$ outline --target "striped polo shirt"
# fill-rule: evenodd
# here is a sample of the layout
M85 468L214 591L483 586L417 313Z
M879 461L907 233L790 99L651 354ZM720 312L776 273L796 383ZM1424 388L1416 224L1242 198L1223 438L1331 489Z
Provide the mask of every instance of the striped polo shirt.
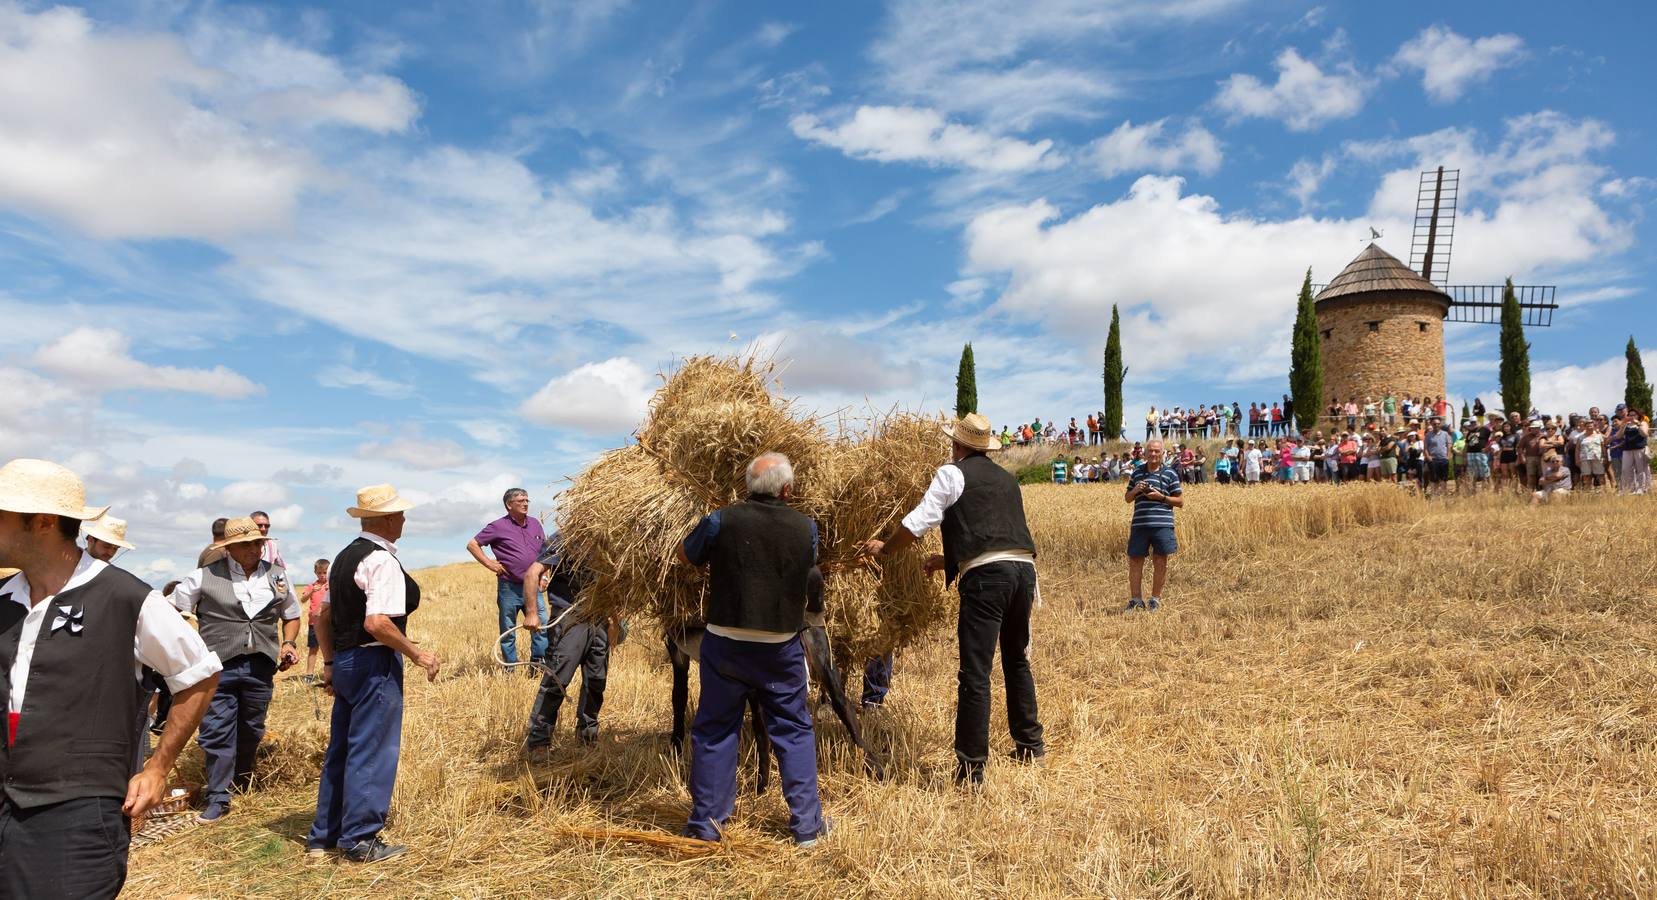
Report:
M1153 472L1144 466L1134 472L1130 479L1130 488L1141 483L1148 484L1150 488L1166 496L1176 496L1182 493L1179 475L1169 466L1165 464ZM1172 507L1160 502L1139 498L1135 502L1131 527L1174 527L1174 511Z

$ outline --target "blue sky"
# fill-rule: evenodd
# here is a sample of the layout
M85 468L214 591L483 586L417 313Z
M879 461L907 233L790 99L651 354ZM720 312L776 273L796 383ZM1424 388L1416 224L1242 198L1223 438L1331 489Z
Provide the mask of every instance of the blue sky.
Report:
M0 454L66 461L132 525L131 569L159 581L189 564L214 516L270 509L290 559L331 556L352 531L342 512L357 485L390 480L420 501L404 545L413 564L455 560L509 485L525 484L545 511L559 482L633 430L658 373L684 354L759 349L784 363L784 384L815 410L949 407L960 346L974 342L982 409L998 424L1083 414L1100 405L1099 359L1112 302L1124 313L1128 407L1271 398L1283 393L1294 296L1307 265L1322 282L1358 253L1372 224L1388 250L1406 259L1417 172L1438 163L1462 169L1463 196L1450 280L1559 284L1556 326L1531 334L1536 401L1557 410L1617 402L1626 338L1657 346L1649 285L1657 271L1644 221L1657 187L1647 89L1657 74L1646 46L1657 16L1645 3L1562 17L1553 3L1357 4L1175 0L1153 3L900 0L885 4L522 2L271 5L155 1L61 6L0 4ZM1448 377L1455 397L1494 394L1495 328L1447 327Z

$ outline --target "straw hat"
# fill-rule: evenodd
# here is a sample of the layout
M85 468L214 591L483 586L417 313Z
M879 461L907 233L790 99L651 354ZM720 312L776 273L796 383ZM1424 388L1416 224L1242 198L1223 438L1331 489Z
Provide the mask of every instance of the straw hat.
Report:
M96 519L107 511L108 507L86 507L84 488L79 478L67 468L44 460L21 458L12 460L0 468L0 510L26 514L50 514L78 520Z
M954 423L944 425L943 430L957 443L975 450L988 451L999 450L1001 446L999 439L993 434L989 420L978 413L970 413Z
M371 518L380 517L412 509L415 505L401 497L391 484L379 484L359 489L357 493L357 505L347 509L347 514L355 518Z
M251 517L242 517L228 520L225 527L225 537L213 545L214 548L223 548L231 544L248 542L269 540L268 536L263 533Z
M106 514L88 524L86 531L87 537L92 537L109 544L129 550L136 549L133 544L126 541L127 521Z

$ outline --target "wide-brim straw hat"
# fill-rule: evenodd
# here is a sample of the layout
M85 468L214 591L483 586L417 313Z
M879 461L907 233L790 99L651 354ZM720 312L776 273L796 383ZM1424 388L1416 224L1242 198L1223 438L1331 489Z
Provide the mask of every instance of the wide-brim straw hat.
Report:
M391 484L379 484L359 489L357 493L357 505L347 509L347 514L355 518L375 518L409 510L416 505L401 497Z
M233 544L269 540L268 536L262 532L251 517L245 517L228 520L225 526L225 537L214 544L213 548L223 548Z
M0 467L0 509L21 514L46 514L81 520L95 519L107 512L108 507L90 507L85 504L84 485L71 470L52 462L36 459L18 458Z
M982 451L1000 450L1001 446L999 439L993 432L989 420L978 413L970 413L955 422L945 424L942 429L955 442L969 448Z
M129 550L136 550L135 546L126 540L127 522L122 519L111 516L106 514L89 523L86 529L87 536L92 537L109 544Z

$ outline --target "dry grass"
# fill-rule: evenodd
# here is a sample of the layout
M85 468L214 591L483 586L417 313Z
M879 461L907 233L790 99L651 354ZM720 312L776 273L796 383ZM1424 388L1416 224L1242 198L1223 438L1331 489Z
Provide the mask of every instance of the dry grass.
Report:
M418 572L427 594L413 632L446 660L438 683L409 680L403 765L388 837L414 845L416 854L372 868L304 865L300 841L311 817L322 732L303 684L280 684L259 788L223 824L132 853L131 897L864 896L1374 897L1457 896L1637 897L1656 893L1657 684L1657 557L1652 504L1644 498L1586 498L1535 510L1503 498L1329 512L1328 524L1385 523L1326 532L1323 515L1270 511L1298 492L1194 488L1164 613L1123 619L1120 493L1107 487L1030 488L1030 514L1042 545L1044 609L1037 614L1033 660L1051 752L1045 770L994 759L982 794L960 794L949 785L956 657L948 628L901 653L889 707L864 718L868 737L889 759L890 780L868 781L840 726L821 716L822 794L838 833L813 853L789 848L780 796L751 797L751 765L728 844L712 855L636 833L675 833L688 810L683 764L667 754L667 676L656 639L642 630L614 658L599 748L580 750L565 719L548 763L528 766L517 752L535 683L493 670L487 659L494 615L487 573L473 565ZM998 715L991 745L1010 748Z

